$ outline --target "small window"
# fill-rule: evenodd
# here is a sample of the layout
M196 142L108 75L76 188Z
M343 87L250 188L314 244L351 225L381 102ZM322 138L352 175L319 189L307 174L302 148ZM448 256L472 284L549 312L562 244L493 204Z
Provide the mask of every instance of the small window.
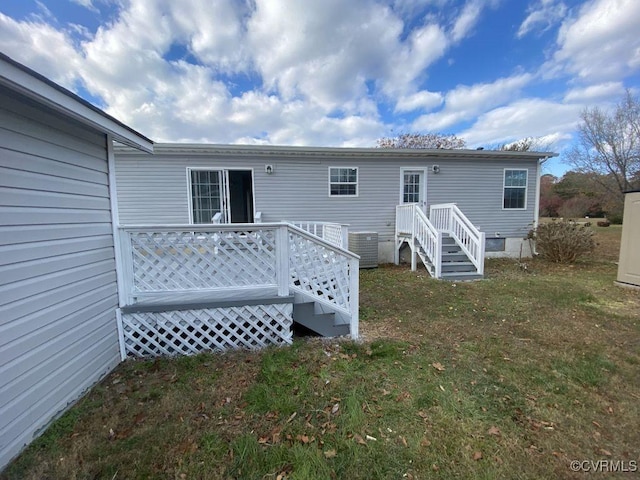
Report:
M341 168L329 167L329 196L358 196L358 168Z
M526 209L527 178L528 170L512 170L506 169L504 172L504 181L503 204L503 209Z

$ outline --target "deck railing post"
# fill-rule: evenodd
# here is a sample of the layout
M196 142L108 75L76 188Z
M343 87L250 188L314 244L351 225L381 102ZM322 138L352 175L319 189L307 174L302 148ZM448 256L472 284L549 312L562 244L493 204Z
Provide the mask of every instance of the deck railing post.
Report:
M276 276L278 288L278 296L289 296L289 255L289 233L286 224L278 227L275 233L276 259Z
M355 340L359 337L359 259L350 258L349 261L350 285L349 292L350 296L349 299L351 319L350 324L350 334L352 339Z
M416 272L417 268L417 253L415 243L416 229L418 220L417 215L417 205L414 204L411 209L411 250L411 270Z
M341 247L349 251L349 243L348 228L348 224L341 224L342 243Z
M122 277L122 287L119 291L119 305L120 307L128 305L133 302L132 293L133 295L133 288L135 283L132 257L133 253L132 248L131 234L132 233L123 228L119 228L120 232L118 240L120 243L119 253L121 258L119 259L121 267Z
M479 259L479 263L477 267L479 275L483 275L484 273L484 264L485 248L486 236L485 232L480 232L480 243L478 255Z
M442 268L442 232L437 230L436 237L436 243L435 247L434 260L435 278L441 278Z

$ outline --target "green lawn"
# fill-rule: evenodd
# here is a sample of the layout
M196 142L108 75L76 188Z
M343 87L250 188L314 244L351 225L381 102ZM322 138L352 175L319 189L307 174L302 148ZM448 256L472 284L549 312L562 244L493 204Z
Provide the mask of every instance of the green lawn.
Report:
M607 460L629 468L640 461L640 292L614 286L620 227L596 228L599 246L592 256L572 266L552 265L539 260L488 260L486 280L467 283L450 283L432 280L426 272L391 266L361 272L361 344L342 340L300 339L288 348L271 348L258 353L239 352L166 360L125 362L37 440L2 474L2 478L211 478L272 479L583 478L585 474L571 472L570 462ZM606 478L632 478L639 473L609 473Z

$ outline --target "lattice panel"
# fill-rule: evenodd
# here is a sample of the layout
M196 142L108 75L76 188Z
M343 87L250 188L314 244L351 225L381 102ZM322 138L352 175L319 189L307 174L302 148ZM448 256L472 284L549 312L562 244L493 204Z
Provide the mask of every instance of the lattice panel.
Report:
M294 232L289 232L290 264L290 272L292 285L304 291L336 305L348 311L349 307L350 284L349 277L349 265L348 258L336 252L314 242Z
M209 309L126 314L122 315L122 327L125 350L128 356L143 357L190 355L206 351L224 351L234 349L257 349L272 345L292 344L293 304L272 304Z
M233 232L228 231L200 233L186 232L131 232L134 292L179 291L209 288L266 285L276 284L275 262L275 231L264 230Z
M347 248L343 244L343 237L342 226L337 224L324 224L323 227L323 233L322 238L329 243L337 246Z

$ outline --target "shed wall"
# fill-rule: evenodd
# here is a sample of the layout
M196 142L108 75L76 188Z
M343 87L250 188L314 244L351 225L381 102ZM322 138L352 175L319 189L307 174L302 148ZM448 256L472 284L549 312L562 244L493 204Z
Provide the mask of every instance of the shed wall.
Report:
M433 159L407 158L369 159L360 157L296 156L265 158L253 158L249 156L224 158L213 154L163 154L159 147L153 156L116 152L116 167L120 224L189 223L188 180L186 172L188 167L229 168L253 168L255 211L262 212L264 222L291 220L324 221L349 224L350 231L374 231L378 233L380 244L392 244L395 226L395 208L400 200L400 168L423 168L427 173L427 204L455 202L477 227L486 233L487 237L524 238L534 220L537 161L524 159L479 159L451 158ZM528 169L527 204L525 210L502 210L504 168L524 168ZM330 197L328 191L328 170L330 166L345 167L358 167L358 197ZM268 175L265 171L265 164L274 165L274 173ZM430 171L433 164L440 164L440 173L435 174Z
M635 192L629 192L625 194L624 214L620 252L619 257L617 281L629 285L640 287L640 249L638 243L640 240L640 191Z
M0 88L0 469L46 427L48 423L119 362L119 351L115 311L117 307L117 290L108 182L106 136L42 110L26 99Z

